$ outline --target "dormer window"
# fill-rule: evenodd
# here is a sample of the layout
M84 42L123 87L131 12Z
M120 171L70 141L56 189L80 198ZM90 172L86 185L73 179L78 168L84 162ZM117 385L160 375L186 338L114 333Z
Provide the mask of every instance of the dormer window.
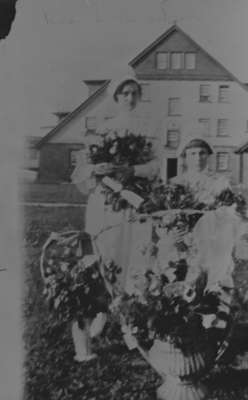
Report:
M196 54L191 52L187 52L189 53L185 53L185 69L190 70L194 70L196 67Z
M168 69L169 67L169 53L167 52L158 52L156 55L156 65L157 69L162 70Z
M171 69L176 70L183 69L184 67L184 54L180 52L175 52L171 53Z
M156 55L156 68L159 70L194 70L196 67L196 53L190 52L157 52Z

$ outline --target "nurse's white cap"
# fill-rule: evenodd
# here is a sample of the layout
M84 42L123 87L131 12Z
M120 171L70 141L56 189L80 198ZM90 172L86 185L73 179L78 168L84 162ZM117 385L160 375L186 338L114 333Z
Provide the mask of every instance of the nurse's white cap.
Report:
M108 89L108 94L112 97L113 97L115 101L117 101L116 97L116 93L121 85L122 85L126 82L131 81L136 83L140 89L141 92L141 86L135 75L134 71L130 68L132 67L127 67L125 71L123 70L118 72L115 78L111 81L109 86Z

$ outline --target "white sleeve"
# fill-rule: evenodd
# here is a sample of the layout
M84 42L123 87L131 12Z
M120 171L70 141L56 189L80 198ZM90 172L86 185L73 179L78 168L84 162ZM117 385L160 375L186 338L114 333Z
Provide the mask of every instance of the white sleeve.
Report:
M140 177L146 177L150 179L156 178L159 174L161 166L162 156L162 148L160 139L156 138L152 139L154 140L152 148L152 156L150 161L144 164L134 166L134 175Z
M139 165L135 165L134 168L134 175L140 177L146 177L151 179L156 177L159 173L159 161L157 160L153 160L145 164Z
M71 179L73 183L80 183L90 178L94 169L94 165L87 162L87 159L86 150L81 150L83 151L78 152L76 166L71 176Z
M216 196L220 195L223 191L228 189L232 190L229 180L224 176L219 176L216 180L213 186L212 190L214 195Z

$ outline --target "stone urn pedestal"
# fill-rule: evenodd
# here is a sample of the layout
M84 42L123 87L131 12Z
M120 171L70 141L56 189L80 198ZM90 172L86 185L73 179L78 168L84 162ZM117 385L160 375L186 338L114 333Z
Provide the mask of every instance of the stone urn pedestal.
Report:
M184 352L178 348L169 340L165 342L156 340L148 353L147 358L152 367L164 378L164 383L157 389L157 398L160 400L201 400L206 399L207 393L206 387L199 382L199 375L211 365L211 359L214 364L216 353L215 349L208 348L206 351L193 351Z

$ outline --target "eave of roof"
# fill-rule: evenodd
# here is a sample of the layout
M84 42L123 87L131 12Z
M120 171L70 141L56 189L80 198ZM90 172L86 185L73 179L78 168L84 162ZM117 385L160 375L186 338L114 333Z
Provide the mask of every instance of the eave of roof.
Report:
M38 136L26 136L25 138L25 142L29 144L36 145L38 141L40 141L42 137Z
M237 149L235 151L236 154L240 154L244 152L248 151L248 142L242 145Z
M56 116L60 117L66 115L67 115L71 112L67 111L68 112L64 111L59 111L52 113Z
M87 85L90 84L103 84L108 80L104 79L90 79L82 81Z
M106 89L109 84L110 80L106 80L103 85L90 96L74 110L70 113L64 118L49 132L36 144L36 147L39 148L43 146L48 141L63 127L69 122L77 115L83 110L87 107Z

